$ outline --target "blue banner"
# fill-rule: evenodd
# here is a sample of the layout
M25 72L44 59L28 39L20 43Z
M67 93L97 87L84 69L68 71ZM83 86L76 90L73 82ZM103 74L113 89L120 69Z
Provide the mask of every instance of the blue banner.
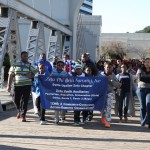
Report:
M97 110L101 111L103 109L106 99L107 90L108 82L107 78L103 76L101 77L96 78L92 77L49 77L41 76L39 77L40 95L42 103L42 107L46 109L61 110Z

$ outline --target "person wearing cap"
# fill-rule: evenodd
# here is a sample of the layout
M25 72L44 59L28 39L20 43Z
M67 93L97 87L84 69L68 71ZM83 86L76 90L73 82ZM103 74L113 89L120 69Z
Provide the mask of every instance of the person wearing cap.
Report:
M56 69L53 69L51 75L51 76L62 77L67 77L68 75L68 74L64 69L64 65L65 65L64 61L60 59L60 60L57 61L57 64ZM61 110L62 111L56 110L55 111L55 124L59 124L59 121L64 122L65 118L65 112L67 111ZM60 114L60 119L59 117Z
M86 75L83 71L82 65L78 64L76 64L74 68L74 71L73 76L80 77L85 77ZM72 124L76 126L80 125L80 113L81 111L77 110L75 110L74 113L74 124ZM86 119L88 115L88 111L82 111L83 118L82 121L82 123L85 123Z

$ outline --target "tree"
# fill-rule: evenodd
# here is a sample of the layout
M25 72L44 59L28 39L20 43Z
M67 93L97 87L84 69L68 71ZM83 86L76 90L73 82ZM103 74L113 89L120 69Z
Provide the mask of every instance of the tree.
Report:
M125 51L126 49L123 42L119 41L106 41L108 42L103 42L101 48L101 54L102 58L106 59L108 57L111 59L123 59L126 55Z
M136 33L150 33L150 26L145 27L143 30L136 31Z
M150 50L150 47L144 47L137 45L136 46L132 46L128 48L128 50L130 53L134 53L136 55L140 57L140 59L145 59L147 56Z

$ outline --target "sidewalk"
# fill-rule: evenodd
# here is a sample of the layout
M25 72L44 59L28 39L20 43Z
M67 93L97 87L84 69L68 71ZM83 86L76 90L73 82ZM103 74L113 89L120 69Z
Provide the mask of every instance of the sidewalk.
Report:
M1 104L0 109L0 113L1 111L1 106L3 110L6 111L12 109L16 108L15 107L12 97L12 94L8 92L7 91L6 87L6 83L5 83L3 88L0 88L0 106ZM29 103L31 102L30 100Z
M14 104L12 100L12 96L11 93L7 92L6 85L3 86L5 87L1 89L0 87L0 103L2 106L4 111L5 110L9 110L13 108L14 108Z
M139 123L140 118L139 115L139 111L136 112L136 117L129 117L129 123L118 123L118 117L114 116L114 111L112 110L113 116L112 114L112 119L111 128L106 128L100 123L99 118L99 112L94 112L94 118L92 121L78 127L72 126L73 116L73 112L68 112L66 116L66 121L58 125L54 125L53 121L54 111L46 111L46 118L48 121L48 125L40 125L37 117L34 113L32 108L32 104L29 105L29 110L27 114L27 122L22 122L18 119L16 119L16 110L14 109L5 111L0 114L0 150L54 150L52 149L59 150L106 150L110 149L121 150L150 150L150 130L145 127L141 127ZM135 107L139 107L138 103Z

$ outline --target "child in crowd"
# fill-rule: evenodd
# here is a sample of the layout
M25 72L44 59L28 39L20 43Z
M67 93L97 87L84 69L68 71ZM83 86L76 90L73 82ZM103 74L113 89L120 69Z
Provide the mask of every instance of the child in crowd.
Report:
M106 128L110 128L111 117L111 113L112 101L114 97L114 88L119 88L121 84L120 84L115 75L113 72L112 64L110 62L106 62L104 65L104 72L101 72L101 75L106 76L108 79L108 83L107 98L106 103L103 110L101 114L102 114L102 116L101 121L103 125L104 123Z
M73 76L80 77L85 77L86 75L83 71L82 66L80 64L76 64L78 65L75 65L74 69L74 73ZM78 126L80 123L80 111L79 110L75 110L74 113L74 124L72 125ZM82 111L83 118L82 123L84 123L85 122L88 115L88 111Z
M133 87L132 84L133 83L131 75L127 72L127 68L126 64L122 64L121 67L121 73L117 74L116 76L120 83L121 83L120 92L119 105L119 109L118 107L120 122L122 122L123 112L124 114L124 121L127 122L128 118L127 119L128 113L128 107L130 98L131 94L130 96L131 91L131 87ZM123 109L123 105L124 107L124 112Z
M34 78L33 85L35 91L34 91L36 94L36 105L38 110L38 114L40 118L40 123L41 125L45 125L46 124L45 117L45 109L41 107L41 101L40 96L39 83L38 79L40 75L49 76L50 76L50 74L45 67L43 63L39 63L38 66L38 73L36 74Z
M85 71L86 76L90 77L94 76L92 75L92 71L91 67L86 67L84 73ZM87 114L87 120L90 121L92 120L93 116L93 111L88 111ZM84 120L83 119L83 121L84 121Z
M65 64L63 60L58 60L57 63L56 69L52 70L52 72L51 76L63 77L67 77L68 75L68 73L64 70L64 66ZM65 112L67 111L61 110L62 111L56 110L55 111L55 124L58 124L60 122L58 121L64 122L65 118ZM62 118L59 118L59 114L61 117Z

